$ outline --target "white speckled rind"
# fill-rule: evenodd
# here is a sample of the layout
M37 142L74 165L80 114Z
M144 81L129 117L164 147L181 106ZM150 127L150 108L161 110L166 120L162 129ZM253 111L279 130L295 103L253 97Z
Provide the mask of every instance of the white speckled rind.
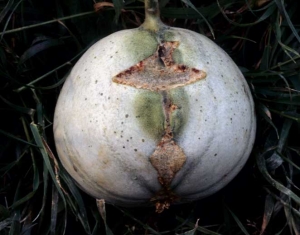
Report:
M110 202L126 206L147 204L151 198L161 187L157 179L157 172L148 160L154 151L159 140L154 138L142 127L136 115L136 104L140 98L148 94L148 91L118 84L112 82L112 77L140 61L150 56L156 51L158 43L154 35L141 29L135 29L117 32L103 39L92 46L81 58L74 67L63 87L55 111L54 130L57 152L65 168L82 188L96 198L103 198ZM252 149L255 134L256 124L252 98L247 84L240 71L227 54L208 38L188 30L173 28L169 28L162 36L162 40L171 41L180 41L180 46L173 52L175 61L206 72L208 77L195 83L179 88L186 94L185 109L189 110L184 127L176 137L176 142L183 150L187 158L186 163L173 179L171 187L184 201L193 200L210 195L226 185L240 170L245 163Z

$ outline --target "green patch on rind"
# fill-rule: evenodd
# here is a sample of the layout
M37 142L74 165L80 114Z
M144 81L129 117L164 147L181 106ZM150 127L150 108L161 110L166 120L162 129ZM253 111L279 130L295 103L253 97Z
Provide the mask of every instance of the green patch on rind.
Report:
M154 92L145 90L138 95L135 99L135 114L138 122L143 131L147 133L149 137L155 140L160 141L160 140L164 133L164 122L165 118L162 103L162 98L160 93Z
M157 39L153 33L146 30L144 30L140 28L136 29L135 29L134 33L130 34L126 40L126 48L123 48L128 51L124 53L127 55L131 55L137 63L145 59L154 54L157 49L158 43ZM147 45L146 47L144 46Z
M135 97L135 102L134 106L135 114L136 118L142 130L149 135L149 137L156 141L160 141L165 132L166 122L166 118L164 112L163 103L163 99L162 95L158 92L154 92L145 90ZM181 134L188 119L189 113L189 107L188 98L185 92L184 88L177 88L168 91L168 98L171 102L176 108L170 115L170 121L171 129L173 133L175 139Z

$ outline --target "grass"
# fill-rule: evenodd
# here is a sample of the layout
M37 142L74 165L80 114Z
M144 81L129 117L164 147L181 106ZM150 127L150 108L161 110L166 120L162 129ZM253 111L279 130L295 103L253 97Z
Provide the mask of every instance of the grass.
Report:
M300 79L299 72L300 24L297 14L300 9L298 1L288 0L220 0L216 1L164 0L160 1L163 22L171 26L182 27L204 34L214 40L234 59L244 74L250 86L256 105L258 131L253 153L241 173L226 187L211 197L182 206L174 206L160 215L155 213L153 208L142 208L126 209L104 204L98 201L98 209L94 199L80 190L61 166L55 151L52 130L53 111L60 89L72 66L90 45L109 34L125 28L131 28L139 26L144 17L142 1L129 1L113 0L115 8L101 5L95 13L93 9L94 1L74 0L49 1L43 0L8 0L0 2L0 107L2 120L0 124L0 234L10 235L51 234L223 234L233 235L244 234L296 235L300 234L300 176L300 146L299 142L300 130Z

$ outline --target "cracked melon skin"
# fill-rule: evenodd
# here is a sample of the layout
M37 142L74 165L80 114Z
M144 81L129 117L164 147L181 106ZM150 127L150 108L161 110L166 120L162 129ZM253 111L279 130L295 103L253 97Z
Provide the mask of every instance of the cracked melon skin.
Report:
M115 33L97 42L84 54L73 68L62 89L56 107L54 119L54 134L58 155L63 165L81 188L95 198L104 199L108 202L123 206L131 206L150 205L153 198L164 186L158 178L163 177L150 159L158 149L168 129L172 134L168 141L176 144L175 152L178 147L186 158L174 173L168 187L178 197L175 204L199 199L213 194L232 180L245 164L253 147L256 125L253 102L249 88L242 74L229 56L211 40L197 33L183 29L166 27L157 34L141 28L126 30ZM177 42L179 46L174 49L172 56L174 63L205 72L205 77L191 83L165 89L151 90L114 82L114 77L154 55L163 42ZM170 104L168 110L166 104ZM171 165L167 161L166 166Z

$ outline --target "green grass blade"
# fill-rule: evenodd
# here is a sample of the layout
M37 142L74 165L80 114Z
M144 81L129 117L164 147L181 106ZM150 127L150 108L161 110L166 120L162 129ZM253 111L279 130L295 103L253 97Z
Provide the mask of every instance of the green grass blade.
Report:
M283 111L280 111L272 109L270 109L270 111L279 115L286 118L290 119L299 123L300 123L300 114L298 114L294 112L286 111L287 112Z
M259 100L266 101L271 103L282 104L291 105L300 106L300 96L296 95L295 95L290 98L291 97L284 97L272 100L270 99L259 98Z
M21 161L25 155L28 150L28 147L30 146L26 146L23 152L24 153L21 153L17 160L13 161L10 163L1 168L0 167L0 172L4 172L3 173L0 177L4 177L11 169L12 171L12 168L18 165L18 163L19 165Z
M284 145L285 145L290 132L291 127L293 123L293 120L289 119L286 119L283 124L283 126L281 130L280 138L279 139L277 151L280 153L281 153L284 147Z
M293 192L277 181L273 179L269 173L268 173L265 162L264 156L268 151L262 154L257 154L256 158L258 167L260 171L266 180L273 186L281 192L289 197L291 197L299 206L300 204L300 198Z
M0 204L0 220L3 220L8 218L9 216L9 210L5 207ZM1 225L0 227L1 228ZM1 229L0 230L1 232Z
M75 60L85 52L85 50L83 50L75 56L69 61L66 62L52 70L43 75L23 86L15 90L17 93L22 91L28 88L36 88L32 86L32 85L42 80L47 77L53 73L57 72L60 69L68 65L72 65L72 63L71 62Z
M197 233L198 221L200 220L197 220L195 226L195 228L189 231L183 232L185 233L177 234L175 235L195 235Z
M249 233L240 220L226 205L225 206L230 213L233 218L241 230L245 235L250 235Z
M116 13L115 18L115 22L117 22L121 13L121 11L124 5L124 2L121 0L113 0L114 8Z
M287 223L290 231L290 234L294 234L293 231L293 217L292 215L289 207L284 207L284 211L286 218ZM287 204L290 204L288 201ZM295 233L296 235L298 234L296 233Z
M162 8L166 6L166 4L168 4L170 0L160 0L159 3L160 8Z
M1 23L3 19L4 19L6 15L12 7L14 2L14 0L9 0L6 5L3 9L0 14L0 23Z
M43 162L43 196L42 205L40 210L35 219L33 219L33 222L40 218L40 222L38 227L38 231L40 231L42 228L42 224L45 214L45 210L44 210L46 203L47 199L48 185L49 172L48 170L45 162Z
M282 235L284 231L286 228L287 224L281 229L282 230L275 234L276 235Z
M285 19L286 19L288 24L290 28L293 33L293 35L297 38L298 42L300 42L300 38L297 31L294 26L293 23L292 23L288 13L287 12L285 8L285 5L284 0L275 0L276 4L277 4L279 9L284 13Z
M300 218L300 212L296 209L290 206L290 204L287 204L286 201L283 200L283 199L272 192L267 188L264 188L268 193L270 195L275 199L281 203L284 207L287 207L291 209L289 210L292 210L294 214Z
M19 210L15 210L15 212L13 216L12 221L9 232L9 235L20 235L21 233L21 226L20 222L21 218L20 212Z
M155 235L160 235L164 233L160 233L158 232L154 229L148 225L142 222L136 218L127 211L124 209L118 208L120 207L114 206L119 210L126 216L130 218L142 226L147 230L151 232L151 233Z
M1 33L0 34L1 38L0 36L0 42L1 42L3 38L3 34L4 35L10 21L14 13L23 0L20 0L15 6L12 10L7 20Z
M91 211L92 215L96 222L93 229L92 234L92 235L96 235L101 234L100 227L101 223L102 225L101 221L104 221L101 218L101 216L99 212L99 209L92 208Z
M68 187L71 193L75 200L74 201L78 204L79 210L79 212L77 208L75 209L76 211L75 212L79 218L87 234L90 234L90 227L88 221L87 213L85 207L84 202L80 193L78 189L71 178L70 177L65 171L64 169L61 169L60 174L61 177Z
M95 11L87 11L89 12L85 12L64 17L48 21L36 24L26 26L10 30L0 32L1 37L3 37L4 34L8 34L22 31L30 29L37 27L43 26L49 24L56 23L60 21L71 19L79 17L83 17L83 16L95 14Z
M199 231L204 234L211 235L221 235L221 234L210 230L204 227L198 225L197 227L197 231ZM187 223L188 226L192 227L196 226L192 223L191 222ZM181 222L185 222L184 219L177 217L177 219Z
M55 235L56 233L57 216L58 214L58 201L59 199L58 192L54 185L52 185L52 199L51 216L51 220L50 231L50 235Z
M46 150L41 136L38 129L37 125L33 123L31 123L30 126L31 129L35 140L43 157L43 159L52 179L52 181L56 187L58 191L58 192L62 199L65 207L66 209L66 202L65 197L59 184L56 177L54 172ZM66 211L65 209L65 219L66 217L67 209Z
M64 43L62 40L58 39L50 39L43 41L32 46L25 51L20 58L19 63L19 65L24 64L26 61L35 56L39 53L50 48L64 45Z
M52 89L60 87L65 81L69 75L69 73L65 73L67 74L56 83L52 85L43 87L37 87L35 86L36 89L43 90L52 90Z
M263 56L262 57L260 67L261 70L268 70L269 68L270 60L269 56L270 56L271 47L270 45L266 45L264 48Z
M23 106L16 105L12 103L0 95L0 99L6 104L9 106L15 111L33 116L35 114L35 110L31 108L21 107Z
M37 145L31 143L26 141L27 140L24 140L11 134L0 129L0 134L6 135L5 136L17 141L19 141L28 145L32 146L37 147Z
M1 221L0 222L0 231L1 231L10 226L12 222L11 219L12 218L9 218L5 219Z
M299 166L290 159L286 157L282 154L278 153L282 159L290 164L295 168L300 171L300 166Z
M170 7L162 8L161 11L161 15L166 18L185 19L185 20L192 19L203 19L201 15L197 12L199 12L208 20L212 19L220 14L218 5L214 2L213 1L210 5L198 7L196 12L193 8L181 7ZM225 3L227 1L225 0L220 0L221 4Z
M31 148L29 149L32 162L33 172L33 191L35 191L37 190L40 183L39 176L39 172L37 168L38 168L36 162L33 150L33 148ZM29 141L31 137L29 133L27 124L24 117L21 117L21 120L26 137L28 141ZM19 159L18 161L20 161Z
M12 204L11 208L14 209L24 203L31 199L34 195L35 195L36 191L33 191L31 192L22 198L18 200Z
M201 12L197 10L197 9L192 3L190 0L180 0L183 2L193 9L194 10L200 15L207 25L214 39L215 37L213 29L206 18L205 18Z

